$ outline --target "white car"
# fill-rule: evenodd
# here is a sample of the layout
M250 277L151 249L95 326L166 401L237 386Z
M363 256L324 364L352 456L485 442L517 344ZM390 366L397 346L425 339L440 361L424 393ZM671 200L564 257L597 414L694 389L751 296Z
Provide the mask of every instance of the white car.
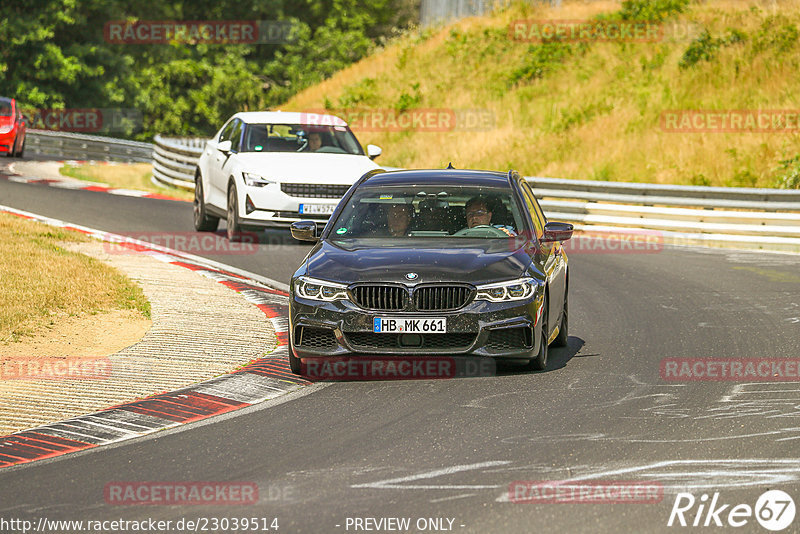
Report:
M372 160L381 154L380 146L368 145L366 153L345 122L339 118L331 115L291 112L241 112L234 115L207 144L198 162L195 174L194 224L197 231L216 231L220 218L227 219L227 236L235 240L242 230L290 226L292 222L303 220L327 221L340 199L353 183L368 171L379 168Z

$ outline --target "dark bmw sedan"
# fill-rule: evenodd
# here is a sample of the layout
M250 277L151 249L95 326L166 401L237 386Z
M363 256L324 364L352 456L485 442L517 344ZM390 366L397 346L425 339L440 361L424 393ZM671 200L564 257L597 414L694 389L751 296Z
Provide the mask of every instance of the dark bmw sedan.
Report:
M298 374L308 359L338 357L446 356L463 355L518 361L533 369L547 369L548 344L566 345L568 330L568 262L561 243L572 236L573 225L547 221L527 181L514 171L506 173L449 169L445 170L371 171L358 180L342 199L319 237L315 221L299 221L291 226L295 239L318 242L291 279L289 355L292 370Z

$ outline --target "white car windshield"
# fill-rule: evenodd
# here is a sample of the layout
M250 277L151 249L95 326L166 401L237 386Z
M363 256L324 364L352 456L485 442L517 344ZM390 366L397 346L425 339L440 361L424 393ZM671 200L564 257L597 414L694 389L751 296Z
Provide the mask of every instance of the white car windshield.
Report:
M354 193L332 226L331 239L364 238L369 237L390 238L413 237L435 238L448 237L500 238L519 235L525 229L520 210L510 188L484 187L465 187L453 185L416 185L396 187L364 187Z
M248 124L245 129L240 152L287 152L310 153L332 153L341 154L364 155L363 149L349 128L345 126L330 126L295 124Z

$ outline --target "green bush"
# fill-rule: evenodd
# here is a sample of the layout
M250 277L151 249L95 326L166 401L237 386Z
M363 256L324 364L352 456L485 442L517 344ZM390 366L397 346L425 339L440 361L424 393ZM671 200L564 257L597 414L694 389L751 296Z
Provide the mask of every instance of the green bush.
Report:
M800 189L800 153L792 158L779 161L779 166L775 169L778 173L775 179L775 187L786 189Z
M361 106L368 106L372 105L379 100L377 88L376 79L367 77L352 85L345 88L338 100L340 107L346 109Z
M398 99L397 103L395 105L395 109L401 113L409 109L417 107L422 102L422 96L419 90L420 83L415 83L411 85L412 94L403 92Z
M692 41L684 53L679 63L680 68L685 69L690 67L701 61L711 61L715 56L717 51L722 43L721 39L711 37L710 33L705 28L700 36Z
M528 49L528 53L519 67L512 71L509 78L510 85L513 85L519 82L529 81L539 79L555 69L564 62L564 60L572 54L572 46L561 43L544 43L539 45L530 45Z
M692 176L689 181L689 184L695 186L710 186L711 184L710 180L706 176L701 173Z
M626 20L655 21L663 21L673 16L684 12L689 4L689 0L627 0L623 2L619 15L621 19Z
M773 16L765 20L756 36L754 47L755 51L763 51L771 48L781 53L787 52L793 48L797 42L800 35L797 28L793 24L786 22L782 16Z

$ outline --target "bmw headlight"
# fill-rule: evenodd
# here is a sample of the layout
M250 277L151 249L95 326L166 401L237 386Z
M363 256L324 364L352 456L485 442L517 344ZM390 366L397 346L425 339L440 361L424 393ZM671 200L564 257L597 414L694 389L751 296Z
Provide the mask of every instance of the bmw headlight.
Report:
M477 286L477 291L475 300L486 300L492 302L500 302L522 300L528 299L535 293L538 286L537 282L531 278L522 278L515 280L499 283L488 284Z
M347 299L347 285L319 280L304 276L298 278L296 284L296 290L298 295L304 298L328 302Z
M261 187L265 186L274 182L254 173L242 172L245 185L253 187Z

